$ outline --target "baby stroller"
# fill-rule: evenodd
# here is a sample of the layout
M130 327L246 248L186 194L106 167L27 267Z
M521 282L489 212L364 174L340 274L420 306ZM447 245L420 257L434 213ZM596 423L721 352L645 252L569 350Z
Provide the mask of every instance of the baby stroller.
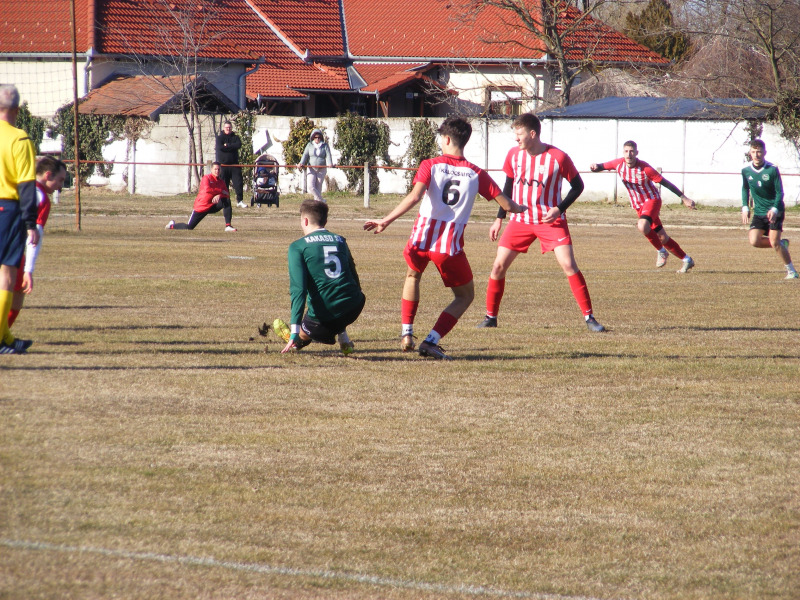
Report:
M279 206L278 173L278 162L272 155L266 154L261 154L255 161L253 185L253 195L251 201L251 206L256 205L260 208L262 204Z

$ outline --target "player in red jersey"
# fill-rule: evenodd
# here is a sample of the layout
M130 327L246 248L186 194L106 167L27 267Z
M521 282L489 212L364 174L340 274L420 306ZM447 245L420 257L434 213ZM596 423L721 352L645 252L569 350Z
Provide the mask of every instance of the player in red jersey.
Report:
M44 233L44 229L50 212L51 204L49 195L62 189L67 173L66 164L59 160L49 156L45 156L38 161L35 168L37 210L36 227L39 234L37 244L27 244L17 276L11 308L8 317L9 328L14 323L24 303L24 296L33 290L33 275L36 261L40 251Z
M639 217L637 228L658 251L656 267L661 268L667 263L668 251L684 262L678 273L685 273L695 266L693 259L685 253L677 243L667 235L660 220L660 212L662 201L659 189L656 184L660 184L679 197L686 206L692 210L696 209L695 202L684 195L682 191L665 178L646 162L638 159L638 149L635 141L626 141L623 146L623 157L604 163L594 163L590 166L591 172L600 172L606 170L615 170L627 189L632 207L637 213Z
M403 289L401 305L402 326L401 335L401 347L404 352L414 350L413 325L419 302L419 287L422 274L431 261L436 266L446 287L452 288L454 299L441 314L433 328L419 347L419 355L441 359L449 359L438 343L452 329L474 299L474 283L471 268L463 249L465 228L471 213L475 198L479 194L489 200L494 200L505 210L515 213L525 208L507 198L487 173L464 158L463 149L471 136L472 127L463 117L448 117L439 128L439 143L443 156L422 161L413 182L413 190L381 221L366 221L364 230L380 233L394 221L422 201L404 255L408 267Z
M520 253L526 253L535 240L539 238L542 254L552 250L566 276L573 294L583 314L589 331L601 332L606 329L594 318L591 300L585 280L575 261L570 233L564 213L583 191L584 184L571 159L562 151L540 140L541 123L535 115L528 113L517 117L512 125L518 146L509 151L503 168L506 178L504 193L526 208L523 213L512 215L498 245L497 253L488 282L486 300L486 317L477 327L497 327L497 317L504 292L507 270ZM491 240L497 240L506 212L501 209L489 233ZM568 181L571 189L562 200L561 189L563 179Z
M200 185L188 223L176 223L173 219L167 224L166 229L194 229L206 215L215 213L222 210L226 225L224 230L229 233L238 231L231 225L232 211L228 188L224 180L220 177L221 167L220 162L213 162L211 172L201 179Z

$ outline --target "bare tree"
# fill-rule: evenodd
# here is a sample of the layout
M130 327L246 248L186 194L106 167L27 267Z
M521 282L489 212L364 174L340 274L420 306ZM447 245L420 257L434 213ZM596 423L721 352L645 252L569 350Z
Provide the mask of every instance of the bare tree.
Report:
M711 91L724 91L725 95L747 97L758 100L769 99L761 104L770 109L774 119L782 126L784 135L791 139L800 138L800 25L800 0L687 0L683 5L683 19L693 25L701 41L695 57L687 63L685 70L676 74L680 81L699 81L705 74L710 82L704 85Z
M202 168L196 165L204 163L201 114L204 84L209 76L223 66L219 60L211 61L209 49L223 38L225 33L219 25L217 2L213 0L194 0L190 2L170 0L148 0L137 3L137 8L142 14L142 21L149 35L132 35L126 31L109 28L102 33L115 40L125 48L125 57L133 63L139 74L147 76L150 85L168 92L175 98L187 130L189 142L189 161L192 165L188 172L189 189L194 189L202 177Z
M597 52L608 29L592 16L608 0L466 0L463 13L467 19L475 19L481 12L489 10L499 11L503 24L510 29L522 27L532 35L534 42L529 49L544 51L549 61L549 68L558 88L556 104L563 106L569 105L571 89L578 75L593 66L598 59ZM522 44L517 39L499 38L483 40L487 43Z
M685 16L698 28L697 33L706 36L707 40L719 39L732 40L765 62L771 82L771 91L779 93L788 89L798 88L800 80L800 0L709 0L704 2L692 1L684 4ZM741 73L732 73L731 77L739 77Z

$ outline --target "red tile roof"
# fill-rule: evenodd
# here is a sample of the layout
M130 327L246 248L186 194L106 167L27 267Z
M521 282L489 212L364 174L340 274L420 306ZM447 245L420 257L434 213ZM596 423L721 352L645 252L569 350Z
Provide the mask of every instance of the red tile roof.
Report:
M361 88L361 92L376 92L385 93L400 85L423 76L421 72L414 70L429 63L357 63L353 66L366 83L365 87Z
M0 12L0 53L71 53L72 49L71 37L70 0L52 0L45 3L41 0L3 0ZM93 30L91 26L95 20L89 14L91 0L75 0L76 8L76 43L78 52L84 53L91 44L90 40Z
M387 2L377 3L372 0L343 0L349 50L352 55L359 57L399 57L407 58L422 57L456 59L462 58L489 59L534 59L542 57L541 45L536 38L522 28L503 24L503 14L496 9L486 8L474 22L468 23L459 20L460 11L455 9L452 3L441 0L414 0L413 9L403 2ZM489 40L512 41L511 44L490 43Z
M343 15L339 11L339 0L76 0L79 53L93 46L99 54L181 55L184 36L175 15L187 15L195 31L203 25L207 33L196 43L199 57L249 62L263 56L267 63L247 79L247 91L250 96L301 98L304 90L350 90L345 64L346 59L342 16L347 27L347 52L354 57L370 91L388 90L414 76L407 71L423 61L448 60L535 60L543 57L539 40L521 26L508 24L510 13L487 8L470 24L459 21L462 0L414 0L413 5L401 2L378 3L373 0L341 0ZM61 53L71 51L69 20L69 0L4 0L0 20L0 53ZM598 61L667 63L664 59L599 22L590 20L591 28L572 37L573 58L579 58L582 48L593 47ZM363 59L382 61L414 61L403 65L367 66ZM310 65L301 58L307 53L320 61ZM577 18L580 13L571 8L570 18ZM95 18L100 25L90 27Z
M250 0L257 10L261 13L302 51L308 50L313 56L344 56L344 41L338 0Z
M166 77L138 76L119 76L91 91L79 105L79 112L83 114L106 114L147 117L154 116L168 107L183 88L193 85L194 77L184 81L180 76ZM235 110L233 103L217 91L216 95L219 103L228 105L231 110ZM208 85L206 81L199 77L198 82Z
M372 0L343 0L350 54L357 57L392 58L461 59L468 58L477 62L483 59L535 60L543 57L542 43L525 28L511 12L488 6L474 17L464 16L462 0L413 0L413 18L409 18L409 6L401 2L376 3ZM584 48L594 48L593 53L597 60L622 62L627 61L665 64L669 61L624 36L601 22L588 18L585 29L570 39L575 50L569 58L579 59ZM581 14L574 8L569 8L566 23L572 22Z
M295 68L283 69L274 68L270 66L263 66L257 71L247 77L247 95L254 98L259 94L264 97L271 98L302 98L307 95L305 91L325 90L340 91L346 91L351 89L346 68L313 63L313 65L302 64Z

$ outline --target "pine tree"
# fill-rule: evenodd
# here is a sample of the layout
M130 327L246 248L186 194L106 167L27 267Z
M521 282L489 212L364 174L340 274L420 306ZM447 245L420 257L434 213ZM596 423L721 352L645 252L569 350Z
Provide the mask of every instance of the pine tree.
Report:
M631 12L627 14L625 30L626 35L657 53L675 62L679 62L687 53L690 48L690 40L688 36L676 28L671 10L671 6L668 0L650 0L642 12L638 14Z

